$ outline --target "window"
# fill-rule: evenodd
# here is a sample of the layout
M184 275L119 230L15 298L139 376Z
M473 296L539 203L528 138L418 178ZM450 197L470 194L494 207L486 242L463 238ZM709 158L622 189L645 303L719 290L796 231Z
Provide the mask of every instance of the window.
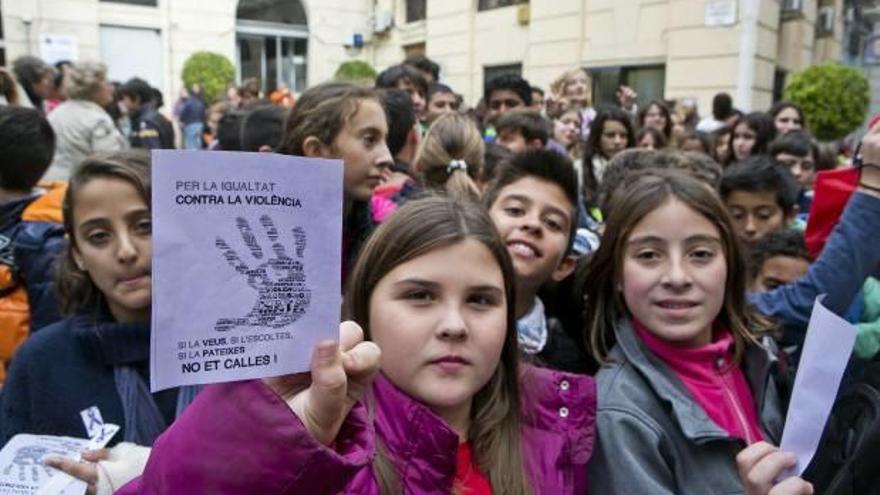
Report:
M780 101L782 98L787 76L787 72L780 68L776 68L774 73L774 77L773 90L772 97L774 102Z
M406 22L414 22L426 19L426 8L427 0L406 0Z
M621 85L630 86L637 94L637 103L641 108L653 99L663 100L665 83L665 65L657 66L642 66L614 67L587 69L593 81L593 105L610 104L617 104L616 92Z
M243 20L267 22L288 24L307 25L307 17L301 2L292 0L239 0L237 8L236 17L239 21Z
M482 11L521 4L528 3L528 0L478 0L478 10Z
M101 2L112 3L118 3L134 5L145 6L156 7L158 0L100 0Z

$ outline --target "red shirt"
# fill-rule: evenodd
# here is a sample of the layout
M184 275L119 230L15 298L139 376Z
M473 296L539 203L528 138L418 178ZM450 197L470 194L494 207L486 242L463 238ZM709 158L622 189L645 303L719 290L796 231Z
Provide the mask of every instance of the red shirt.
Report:
M456 472L454 482L454 486L458 488L459 495L492 495L492 489L488 480L473 461L471 447L469 442L459 443L457 455Z

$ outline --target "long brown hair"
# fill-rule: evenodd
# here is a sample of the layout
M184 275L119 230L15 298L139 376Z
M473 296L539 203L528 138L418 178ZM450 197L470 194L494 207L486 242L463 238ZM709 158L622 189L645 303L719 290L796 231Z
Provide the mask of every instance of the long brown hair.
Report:
M69 180L62 206L64 228L68 239L68 245L60 260L56 278L56 286L62 311L66 314L73 314L93 307L103 301L103 296L87 273L78 268L73 257L73 251L77 248L75 232L75 221L73 213L77 194L87 183L96 178L108 178L122 180L131 184L137 191L148 207L151 203L150 156L148 150L132 150L95 154L85 160L75 167Z
M379 103L378 93L373 89L346 83L322 83L307 90L301 95L287 119L280 153L304 156L303 144L308 136L316 136L325 146L333 146L333 142L345 125L358 111L363 100L373 100Z
M609 349L614 343L614 330L621 320L630 317L627 307L619 290L626 244L633 230L643 218L672 199L680 201L706 218L718 229L727 266L727 273L723 306L717 318L732 331L735 343L734 364L740 363L747 343L756 341L754 335L771 330L771 324L751 308L746 301L748 267L728 213L716 192L707 185L684 173L672 170L656 170L648 172L630 185L619 195L614 195L601 245L589 263L583 282L585 305L585 338L587 347L599 363L605 363Z
M499 365L487 384L474 395L471 422L468 436L473 448L476 464L489 479L495 493L514 494L529 494L520 447L520 399L518 381L518 346L516 336L514 306L515 297L514 272L507 251L487 213L477 205L437 196L407 202L387 221L378 227L364 247L352 274L346 295L345 316L359 323L369 339L369 306L373 291L383 277L396 267L436 249L440 249L470 239L480 242L491 252L503 273L507 311L507 329ZM380 445L378 457L373 466L382 487L382 493L400 493L400 486L393 466L398 463L387 457Z
M414 161L416 168L422 175L426 186L433 189L444 191L452 197L471 200L478 199L480 193L475 181L483 167L484 155L484 143L479 131L472 119L462 114L455 113L441 116L432 124L419 147ZM467 170L452 168L450 163L458 160L463 161Z

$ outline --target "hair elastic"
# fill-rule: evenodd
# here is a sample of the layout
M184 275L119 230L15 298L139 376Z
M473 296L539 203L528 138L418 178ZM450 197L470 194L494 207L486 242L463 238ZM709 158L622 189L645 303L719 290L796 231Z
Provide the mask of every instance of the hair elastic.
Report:
M459 170L467 172L467 163L463 160L458 159L454 159L449 162L447 169L447 173L451 175L454 171Z

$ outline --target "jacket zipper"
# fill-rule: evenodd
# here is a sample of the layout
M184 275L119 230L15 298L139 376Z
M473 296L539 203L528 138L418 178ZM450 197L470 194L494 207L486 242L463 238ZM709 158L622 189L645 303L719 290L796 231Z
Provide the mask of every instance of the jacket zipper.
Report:
M747 445L751 445L754 441L743 412L738 401L736 400L735 396L731 391L727 381L722 374L722 368L724 364L724 358L720 356L716 361L716 368L718 372L718 377L721 383L720 384L729 402L746 437Z

